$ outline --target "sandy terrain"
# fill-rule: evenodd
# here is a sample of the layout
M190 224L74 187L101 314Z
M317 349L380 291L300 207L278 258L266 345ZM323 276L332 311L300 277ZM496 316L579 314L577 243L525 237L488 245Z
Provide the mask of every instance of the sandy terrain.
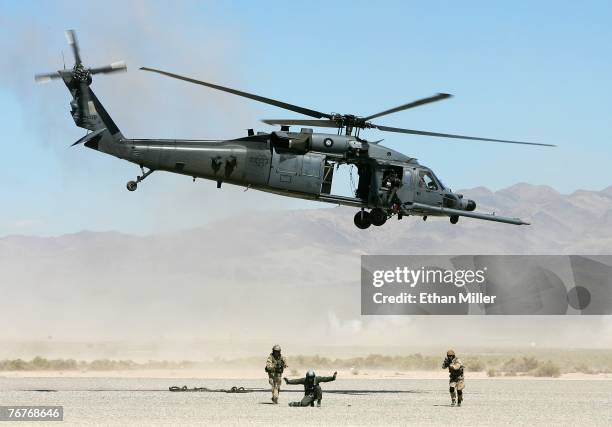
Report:
M501 425L612 425L612 380L578 380L572 381L549 379L544 381L531 379L467 379L464 407L450 408L446 379L369 379L340 377L336 382L324 384L323 408L289 408L286 403L300 398L300 386L284 387L279 405L271 405L266 380L181 378L110 378L106 377L86 378L34 378L20 377L0 378L0 400L3 404L42 405L64 405L66 425L191 425L195 424L214 425ZM166 390L170 385L182 385L229 389L233 385L257 389L252 393L239 394L199 392L191 393L173 393Z

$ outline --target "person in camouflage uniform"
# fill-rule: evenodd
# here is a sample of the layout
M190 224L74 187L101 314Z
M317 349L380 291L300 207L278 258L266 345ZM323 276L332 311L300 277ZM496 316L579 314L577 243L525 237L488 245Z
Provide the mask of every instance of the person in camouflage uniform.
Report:
M455 402L460 407L463 400L464 378L464 367L460 360L456 356L454 350L449 349L441 369L449 369L449 390L451 397L451 406L455 406Z
M272 390L272 402L277 405L280 389L283 370L288 367L285 358L281 354L281 348L278 344L273 346L272 351L266 362L265 370L268 374L269 380Z
M322 390L319 384L323 382L335 381L338 372L334 372L333 376L323 377L325 376L317 376L313 370L309 370L304 378L290 380L284 377L285 383L289 385L304 384L304 396L301 401L293 402L289 403L289 406L298 407L303 407L314 406L315 400L318 408L321 406L322 394Z

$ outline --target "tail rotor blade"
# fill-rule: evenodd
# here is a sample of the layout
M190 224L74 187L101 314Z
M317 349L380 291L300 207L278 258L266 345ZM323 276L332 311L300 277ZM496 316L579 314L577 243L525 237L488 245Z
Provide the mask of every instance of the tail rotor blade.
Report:
M81 60L78 43L76 36L76 34L74 30L68 30L64 33L66 34L66 38L68 42L72 49L75 59L75 63L78 64L82 64Z
M51 81L52 80L57 79L61 77L58 71L53 73L48 73L36 74L35 77L35 82L40 83L46 83Z
M92 68L89 70L91 74L105 73L118 72L123 72L127 71L127 67L125 62L123 61L118 61L110 64L106 66Z

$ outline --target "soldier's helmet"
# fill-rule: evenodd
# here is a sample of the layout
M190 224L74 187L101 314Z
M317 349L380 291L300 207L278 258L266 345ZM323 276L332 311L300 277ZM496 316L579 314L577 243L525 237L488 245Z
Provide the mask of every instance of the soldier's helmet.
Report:
M455 356L455 351L453 349L449 349L447 352L447 356Z
M315 375L315 374L314 370L310 369L312 370L308 370L306 374L306 377L314 377Z
M281 349L280 345L276 344L275 344L272 349L272 351L276 351L280 352L281 350Z

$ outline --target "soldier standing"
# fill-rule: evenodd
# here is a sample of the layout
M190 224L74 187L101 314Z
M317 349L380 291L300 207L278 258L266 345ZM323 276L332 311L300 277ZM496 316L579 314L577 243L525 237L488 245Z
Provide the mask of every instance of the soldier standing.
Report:
M322 376L317 376L313 370L309 370L306 374L306 376L302 378L290 380L284 377L284 379L287 384L304 384L304 396L301 401L289 403L289 406L305 407L314 406L315 400L318 408L321 406L322 394L322 390L319 384L323 382L335 381L338 372L334 372L333 376L326 377Z
M441 369L449 369L449 390L451 397L451 406L455 406L455 402L457 402L457 406L461 406L463 398L464 380L464 367L460 360L456 356L454 350L449 349Z
M278 399L283 371L287 366L285 359L281 354L281 347L277 344L273 346L272 351L267 360L265 370L268 374L269 380L272 390L272 400L274 404L278 404Z

